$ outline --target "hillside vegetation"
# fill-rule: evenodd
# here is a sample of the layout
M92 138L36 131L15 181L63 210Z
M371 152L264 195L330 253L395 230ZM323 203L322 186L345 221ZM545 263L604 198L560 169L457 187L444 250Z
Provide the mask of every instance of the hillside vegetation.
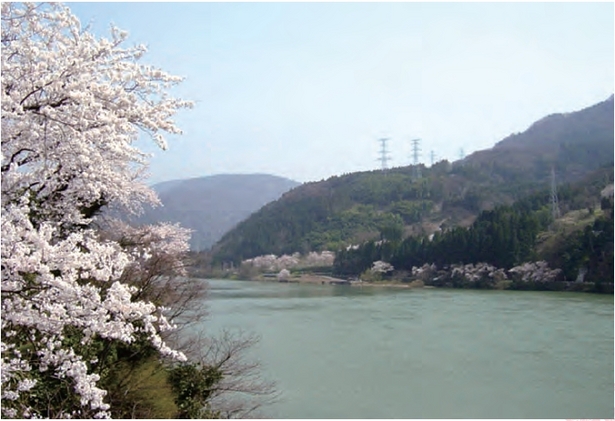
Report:
M421 165L422 178L414 177L414 168L410 166L383 171L360 172L333 177L324 181L304 184L264 207L222 237L212 250L214 263L235 262L270 253L279 255L324 250L339 250L371 240L399 241L405 238L426 236L456 227L470 227L481 211L496 209L500 205L511 205L517 200L549 188L553 168L559 187L579 181L603 167L613 166L613 96L605 101L580 111L550 116L535 123L523 133L511 135L490 149L474 153L462 160L454 162L441 161L428 168ZM597 200L586 195L577 195L562 205L581 209Z
M604 184L612 188L613 171L611 167L598 170L583 180L572 185L564 185L559 190L561 217L554 218L549 190L532 194L510 205L498 205L492 210L482 211L472 225L466 228L457 227L437 232L431 236L411 236L403 240L371 241L339 251L334 264L334 274L343 277L357 277L370 270L374 262L381 261L390 262L395 270L394 277L403 280L411 280L419 268L428 266L434 273L436 268L447 269L453 266L472 265L465 268L467 273L454 280L455 271L441 272L441 278L448 277L444 283L453 286L469 286L479 280L486 284L477 287L494 287L497 280L496 272L501 269L500 280L507 279L505 271L514 271L515 266L520 269L529 262L544 262L543 268L552 272L553 281L586 282L581 289L599 291L612 287L613 261L613 194L605 193ZM556 282L548 288L566 288L571 286L561 282ZM476 265L484 265L486 273L478 273ZM544 279L539 279L540 287L546 288ZM528 282L521 282L522 287L528 287ZM554 273L549 268L558 269Z

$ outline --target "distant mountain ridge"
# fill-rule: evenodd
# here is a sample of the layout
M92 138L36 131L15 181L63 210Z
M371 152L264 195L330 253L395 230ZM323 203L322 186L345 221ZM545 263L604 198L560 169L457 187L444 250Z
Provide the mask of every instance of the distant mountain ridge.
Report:
M558 175L559 181L573 181L582 178L587 172L598 168L602 165L613 160L614 100L612 96L604 101L576 112L552 114L535 122L524 132L511 135L495 144L493 148L475 152L463 160L473 166L488 168L492 176L519 181L524 180L546 180L550 175L550 170L552 166Z
M428 168L421 164L422 179L415 179L413 166L394 168L386 172L378 171L361 172L332 177L324 181L304 184L256 212L225 235L212 249L214 262L237 261L269 253L279 254L329 249L335 250L349 245L399 232L402 236L428 234L454 226L469 226L481 210L491 209L498 204L510 204L527 194L550 187L551 168L555 171L557 184L576 182L606 166L613 166L613 96L605 101L579 111L548 116L531 125L525 132L508 136L490 149L475 152L462 160L453 162L441 161Z
M152 186L159 196L163 206L145 209L145 213L131 222L138 224L147 224L159 222L169 222L180 223L182 227L194 230L190 243L191 250L196 251L204 250L210 247L221 238L223 234L266 204L277 199L284 193L299 185L296 181L277 176L264 174L222 174L196 178L167 181Z

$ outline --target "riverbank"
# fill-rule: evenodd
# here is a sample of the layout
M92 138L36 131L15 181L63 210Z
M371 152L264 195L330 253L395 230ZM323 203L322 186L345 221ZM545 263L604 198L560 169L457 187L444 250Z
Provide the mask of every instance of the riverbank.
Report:
M249 280L266 282L287 283L315 284L328 285L346 285L356 287L378 287L401 288L409 289L410 288L434 288L431 286L426 286L422 281L418 280L410 282L388 281L370 282L355 280L350 280L338 278L330 276L314 274L305 274L294 275L286 279L278 279L270 276L260 275Z
M320 284L343 285L348 285L352 283L347 280L324 275L312 274L303 274L293 275L287 278L279 278L265 274L261 274L248 279L249 280L266 282L287 283L299 283Z
M584 292L613 294L613 283L610 279L600 283L588 282L578 279L572 282L563 280L559 269L551 270L547 265L545 261L526 263L508 270L500 269L485 263L461 265L455 264L440 269L434 264L430 265L426 264L421 267L413 267L411 272L396 271L380 280L361 280L356 277L344 279L332 276L330 272L296 272L292 273L288 270L277 273L273 272L240 276L238 273L228 274L219 278L247 280L276 283L295 283L329 285L341 285L357 287L377 287L410 289L415 288L443 288L521 290Z

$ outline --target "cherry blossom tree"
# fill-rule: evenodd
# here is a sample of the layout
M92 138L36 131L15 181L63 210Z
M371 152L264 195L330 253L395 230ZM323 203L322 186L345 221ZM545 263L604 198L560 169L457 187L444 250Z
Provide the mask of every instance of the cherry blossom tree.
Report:
M563 274L561 269L550 269L546 261L538 261L536 262L527 262L515 267L511 268L509 272L514 280L525 282L529 282L544 283L554 281Z
M79 21L62 5L3 2L2 7L1 175L2 213L1 229L2 285L1 379L3 417L108 417L111 407L105 401L106 391L99 386L100 372L92 344L102 341L130 344L146 342L162 356L180 361L186 357L166 344L161 335L173 327L161 306L144 293L144 288L131 281L131 274L160 261L160 255L178 255L187 249L187 234L169 226L143 229L139 233L122 226L112 235L100 229L96 217L105 205L138 212L143 203L157 203L156 195L141 182L148 158L134 145L139 136L149 136L160 148L166 148L165 134L181 134L172 118L177 111L192 104L169 96L166 92L182 79L138 62L146 50L144 46L124 47L127 34L113 27L109 39L99 38L81 28ZM158 240L140 244L126 240L156 235ZM48 387L49 395L41 393L45 383ZM49 396L49 401L41 402L41 396Z
M374 262L372 266L371 271L375 273L386 273L390 272L394 270L394 268L390 263L379 260Z
M324 266L332 266L335 259L335 253L328 251L310 252L304 256L297 252L290 255L277 256L273 254L259 256L242 261L242 265L264 270L273 271L284 269L317 267Z
M310 252L306 257L304 265L307 267L314 266L333 266L335 258L335 253L330 251L325 250L319 253L317 252Z

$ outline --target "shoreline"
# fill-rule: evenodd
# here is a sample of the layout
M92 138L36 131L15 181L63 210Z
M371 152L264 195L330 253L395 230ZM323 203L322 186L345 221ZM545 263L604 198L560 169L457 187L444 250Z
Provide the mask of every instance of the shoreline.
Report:
M279 280L275 278L271 278L260 276L248 280L277 283L296 283L307 284L330 285L341 285L355 287L384 287L409 289L416 288L436 288L432 286L425 286L422 281L414 281L405 283L397 282L378 282L356 281L350 281L343 279L324 275L302 274L301 275L292 277L286 280Z
M500 285L489 288L482 287L461 286L457 286L453 284L437 285L426 284L420 280L415 280L408 282L398 282L382 281L378 282L362 281L348 281L350 280L324 275L308 274L294 275L285 280L280 280L275 277L261 275L250 278L215 278L221 279L264 282L275 283L286 283L341 286L358 287L408 289L437 289L441 288L452 289L471 289L494 290L537 291L574 292L604 294L612 294L612 285L604 291L597 291L589 289L582 284L567 282L551 282L543 285L532 283L524 284L511 288L510 285Z

